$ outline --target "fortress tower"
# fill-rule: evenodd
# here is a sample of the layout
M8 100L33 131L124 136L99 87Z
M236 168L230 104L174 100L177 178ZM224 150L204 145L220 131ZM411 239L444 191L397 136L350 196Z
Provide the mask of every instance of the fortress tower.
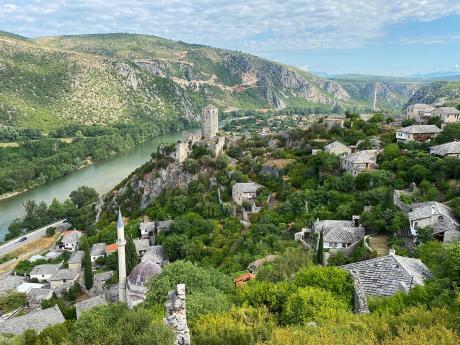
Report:
M212 105L208 105L203 109L202 116L202 133L204 140L209 140L215 137L217 133L218 129L218 109Z
M125 250L126 242L124 232L124 224L120 209L118 213L117 230L117 234L118 256L118 260L119 282L119 301L126 304L126 265Z

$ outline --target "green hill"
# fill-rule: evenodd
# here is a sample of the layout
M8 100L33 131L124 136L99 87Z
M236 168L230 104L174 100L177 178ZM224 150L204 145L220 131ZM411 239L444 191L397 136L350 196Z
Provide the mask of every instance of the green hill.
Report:
M338 81L319 78L301 70L244 53L173 41L153 36L126 34L110 34L48 37L37 39L29 39L0 31L0 124L48 129L57 127L67 123L98 124L138 121L158 121L162 123L173 123L194 120L206 103L213 103L223 110L252 109L310 108L316 111L329 111L338 104L343 108L368 108L372 105L374 89L373 83L360 81ZM382 94L378 96L378 105L385 109L398 109L414 92L419 84L395 83L393 88L382 82Z

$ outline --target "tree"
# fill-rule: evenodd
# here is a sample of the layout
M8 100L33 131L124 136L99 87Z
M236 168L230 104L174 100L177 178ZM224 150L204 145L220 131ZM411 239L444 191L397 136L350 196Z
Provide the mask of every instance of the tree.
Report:
M136 248L133 240L131 237L127 237L126 250L125 254L126 260L126 266L127 274L129 274L135 266L139 263L139 259L138 257Z
M322 265L323 263L323 255L324 247L323 249L324 242L323 238L324 234L323 228L320 232L319 238L317 251L316 256L316 261L317 263Z
M53 227L49 227L51 228L47 228L46 231L46 236L49 237L53 237L55 235L56 229Z
M16 309L23 306L27 304L26 294L19 292L11 291L1 296L0 297L0 310L2 314L5 314L15 310Z
M90 250L89 246L88 245L85 249L84 264L84 276L85 286L88 290L92 288L93 286L93 275L91 259Z
M83 207L83 206L97 201L99 196L95 189L91 187L85 186L80 186L76 190L71 192L70 197L71 201L79 208Z

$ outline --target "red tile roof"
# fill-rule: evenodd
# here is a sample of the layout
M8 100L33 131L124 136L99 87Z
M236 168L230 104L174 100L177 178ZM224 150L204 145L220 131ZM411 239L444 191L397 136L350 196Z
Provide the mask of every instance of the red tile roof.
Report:
M234 279L234 284L235 282L236 286L241 286L245 285L247 281L257 278L255 277L257 276L251 273L247 272Z
M112 253L117 251L118 249L118 245L115 243L107 245L105 251L106 249L106 253Z

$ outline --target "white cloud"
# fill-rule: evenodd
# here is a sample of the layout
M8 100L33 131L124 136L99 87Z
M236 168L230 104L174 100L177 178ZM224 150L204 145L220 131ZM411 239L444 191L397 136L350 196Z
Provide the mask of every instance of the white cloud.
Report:
M10 0L6 5L0 5L0 23L1 29L29 36L34 36L104 32L129 32L151 34L187 41L254 52L300 50L322 48L354 48L363 46L386 35L389 26L412 21L428 21L450 15L460 15L460 2L456 0L286 0L104 0Z

